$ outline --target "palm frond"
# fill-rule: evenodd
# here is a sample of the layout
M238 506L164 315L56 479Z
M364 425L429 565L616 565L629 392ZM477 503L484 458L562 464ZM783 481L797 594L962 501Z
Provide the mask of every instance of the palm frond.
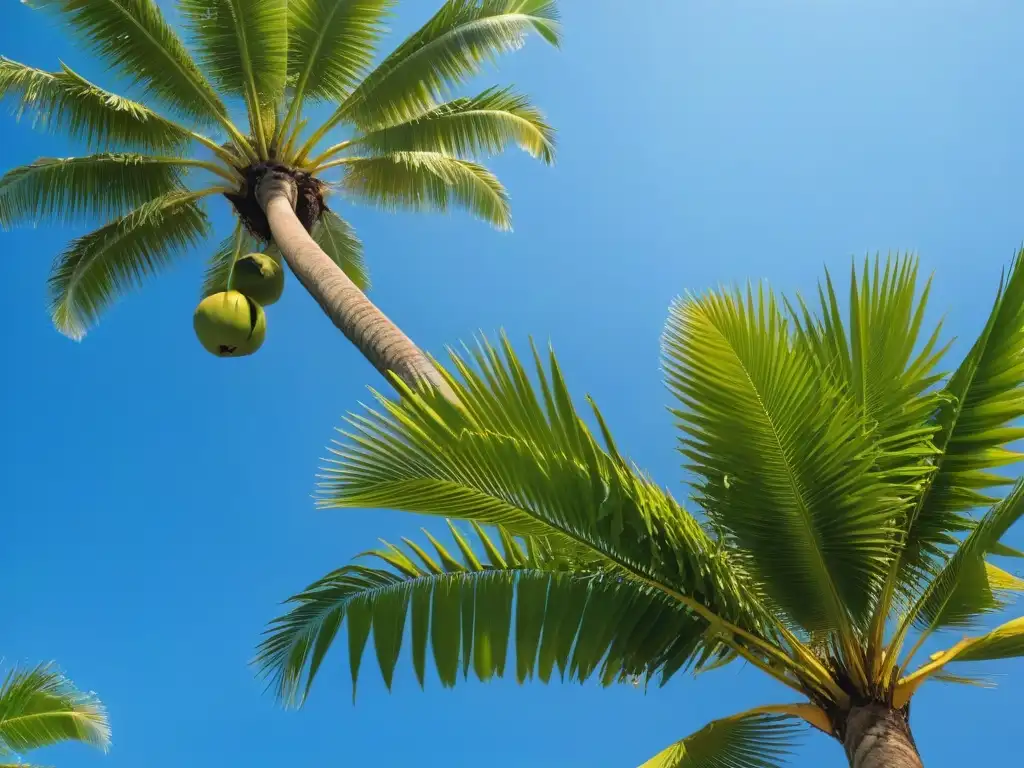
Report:
M801 726L785 715L762 714L755 711L711 722L703 728L669 747L645 763L640 768L772 768L783 765L796 744L796 738Z
M326 576L289 600L295 607L269 627L256 660L282 699L292 705L304 700L329 649L347 619L350 669L354 696L363 649L372 631L377 660L386 685L390 689L409 620L412 662L419 684L424 685L428 645L432 650L434 667L444 687L456 685L459 669L468 678L470 666L481 681L510 672L509 645L514 649L516 679L521 683L536 676L546 683L556 667L561 678L584 681L596 675L605 686L637 676L651 677L658 670L671 673L694 660L700 650L716 651L714 639L706 649L703 621L648 586L574 563L572 553L563 552L548 538L517 539L499 527L496 537L475 526L479 544L476 552L453 525L452 534L460 552L457 557L427 533L434 554L406 539L404 549L393 545L365 554L384 564L383 569L351 564ZM676 669L665 670L670 660Z
M864 260L860 280L855 267L851 268L849 320L844 324L831 274L826 271L825 286L819 286L819 315L815 318L801 299L799 312L789 308L796 329L795 338L818 367L818 373L855 402L882 449L877 461L889 478L893 491L916 498L932 468L936 451L930 440L937 428L928 423L942 399L932 388L943 376L934 370L947 348L939 346L941 322L921 345L919 341L931 280L917 297L917 260L910 256L886 258L883 272L880 258Z
M875 469L876 446L853 400L819 376L813 361L794 343L773 293L724 292L673 304L664 339L663 352L668 386L682 406L675 411L683 432L680 449L698 478L698 499L712 522L749 555L752 568L778 605L809 631L841 631L848 626L849 616L862 623L885 574L894 524L903 503L884 485Z
M1024 513L1024 481L1019 481L1008 496L988 512L948 559L942 568L927 585L916 601L911 605L902 623L903 631L896 637L902 637L911 623L928 633L943 627L968 627L980 616L1006 606L999 594L1017 589L1014 577L983 561L985 554Z
M283 97L287 73L288 39L288 0L180 0L179 5L186 19L201 62L223 93L244 98L248 108L250 124L263 158L267 157L267 147L276 126L267 123L273 120L275 107Z
M182 114L203 123L226 122L227 110L153 0L29 0L30 6L59 13L91 48L93 52L144 89L147 95L161 101Z
M71 338L80 339L105 308L126 291L141 283L145 277L170 263L172 258L199 242L209 232L207 218L197 201L210 191L198 192L174 192L148 202L126 215L72 242L56 263L49 279L52 318L57 328Z
M753 631L771 633L775 624L759 601L760 590L745 578L744 569L674 499L637 472L618 453L603 418L594 406L593 415L601 428L604 446L594 437L575 408L553 353L547 370L535 353L536 387L506 339L499 350L484 342L472 356L476 370L453 352L451 357L460 380L439 367L462 406L456 407L432 394L409 393L398 403L380 397L384 412L351 417L349 438L337 448L321 484L321 507L385 508L471 520L483 524L500 524L514 535L554 537L581 560L589 558L661 587L719 618Z
M388 210L447 211L452 205L458 205L499 229L506 230L512 228L507 192L495 176L481 165L435 152L399 152L384 156L345 159L345 173L340 186L348 194L380 206Z
M314 227L311 234L314 240L326 254L361 290L366 291L370 286L369 274L363 256L362 244L349 224L336 213L327 209Z
M0 754L4 748L20 753L68 741L78 741L107 750L110 740L110 731L104 708L93 694L80 692L64 677L49 665L41 665L31 669L15 669L9 672L0 690Z
M480 71L481 66L501 53L521 48L527 32L536 31L554 45L559 41L556 4L553 0L448 0L432 18L379 64L340 106L338 114L365 129L410 120L436 104L447 87L458 84Z
M188 160L133 154L102 154L82 157L60 158L42 158L28 165L13 169L0 178L0 228L6 229L26 221L33 222L43 217L50 217L62 222L71 222L82 216L118 216L158 197L183 189L182 172L192 163Z
M288 78L296 83L293 99L341 100L359 83L369 69L384 28L382 22L389 9L394 5L394 0L291 0L288 4Z
M63 64L60 72L46 72L0 56L0 99L6 97L16 101L16 117L29 116L34 125L42 125L52 131L63 130L73 138L84 140L93 150L125 149L147 150L160 153L175 153L183 149L192 139L190 132L183 127L162 117L141 103L124 98L96 86Z
M997 499L984 492L989 488L1011 484L1013 480L990 470L1018 461L1022 456L1007 446L1024 435L1024 427L1010 426L1024 415L1024 254L1022 250L1013 262L1009 275L1005 276L986 324L971 350L946 385L935 419L939 429L933 440L940 453L936 461L936 469L911 516L900 565L904 580L913 587L922 576L926 577L945 559L944 547L956 543L955 534L971 526L965 513L974 508L995 503Z
M551 164L554 159L554 133L539 110L532 106L527 97L516 93L510 88L501 89L491 88L474 97L456 99L429 110L415 119L382 127L357 137L352 143L359 148L384 155L402 151L431 151L459 157L470 157L501 152L512 142L532 156Z

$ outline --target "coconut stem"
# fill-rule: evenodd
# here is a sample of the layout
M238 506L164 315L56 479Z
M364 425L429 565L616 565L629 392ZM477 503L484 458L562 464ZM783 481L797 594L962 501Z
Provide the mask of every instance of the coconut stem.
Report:
M235 240L231 264L226 283L226 291L232 290L234 273L241 249L242 237L242 224L238 223L235 230Z

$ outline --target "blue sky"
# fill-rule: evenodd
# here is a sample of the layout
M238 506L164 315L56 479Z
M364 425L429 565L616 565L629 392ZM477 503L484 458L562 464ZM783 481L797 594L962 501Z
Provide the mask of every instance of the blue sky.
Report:
M514 154L493 163L512 193L515 232L502 234L464 216L393 215L344 207L366 244L379 305L429 350L503 326L520 346L529 334L553 341L575 392L595 395L623 448L660 481L685 496L658 366L658 338L670 300L686 291L754 277L787 292L811 289L825 266L845 271L852 255L908 248L921 254L923 271L937 273L931 307L962 340L977 333L1004 267L1024 239L1020 178L1024 178L1024 70L1019 63L1020 2L859 1L725 2L563 0L566 45L555 52L536 39L483 80L516 84L536 98L559 131L559 158L551 169ZM397 765L633 766L709 719L786 698L786 692L739 665L659 690L473 683L445 692L433 681L420 693L406 664L390 696L368 664L353 708L343 653L329 660L304 711L281 711L246 666L261 630L281 599L383 538L415 535L423 521L386 512L314 512L310 498L318 459L344 413L365 399L375 376L294 283L270 313L267 344L253 358L221 361L203 352L190 329L205 254L197 252L115 308L80 345L53 331L45 309L45 280L51 259L79 228L0 232L6 300L0 303L0 356L7 371L0 380L0 579L3 585L0 655L9 663L56 659L76 682L103 695L116 730L110 755L65 747L35 757L68 768ZM1014 662L995 691L935 686L914 699L913 726L927 766L1008 763L1017 738L1024 664ZM102 84L117 84L45 16L9 1L0 10L0 55L54 69L59 58ZM0 123L2 168L76 149L5 117ZM841 765L839 745L810 735L795 765ZM410 32L436 4L405 0L393 28ZM214 202L218 236L228 231L227 203Z

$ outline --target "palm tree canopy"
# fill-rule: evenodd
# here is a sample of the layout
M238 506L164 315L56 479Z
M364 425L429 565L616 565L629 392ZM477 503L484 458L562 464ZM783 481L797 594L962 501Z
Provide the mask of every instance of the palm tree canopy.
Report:
M917 261L909 256L869 260L851 271L846 309L829 274L813 302L780 298L765 286L704 293L674 303L663 340L664 370L693 491L691 512L626 459L597 406L577 409L554 354L525 365L506 340L452 355L447 377L459 404L405 388L400 403L379 397L379 408L351 417L320 485L320 506L394 509L469 522L472 534L451 522L451 545L429 535L368 553L370 561L341 567L289 600L292 608L269 627L256 661L286 703L302 703L329 650L346 626L353 687L371 634L377 663L389 687L407 634L413 667L420 684L431 662L445 687L472 673L481 680L514 671L518 681L560 679L665 683L681 671L705 672L741 658L799 694L802 701L742 713L692 735L653 758L650 766L773 766L793 747L793 724L809 724L835 737L854 702L878 701L902 708L925 680L957 684L977 681L946 669L947 664L1024 656L1024 619L1014 619L985 633L978 624L1007 605L1024 582L989 561L992 556L1020 556L999 541L1024 511L1024 486L997 471L1019 457L1009 446L1024 434L1016 425L1024 411L1024 251L1005 274L985 329L951 375L938 371L946 351L940 327L924 327L930 280L919 286ZM977 632L914 669L911 665L924 639L951 629Z
M30 751L68 741L78 741L106 750L110 742L110 732L105 710L93 694L80 692L64 677L51 666L45 664L32 668L11 669L0 687L0 765ZM24 765L12 761L10 765Z
M109 69L129 78L138 98L124 98L86 80L64 64L51 73L0 56L0 95L35 124L84 141L93 154L74 158L45 158L0 177L0 229L41 220L64 222L100 216L104 226L71 244L55 263L50 289L52 319L63 333L79 339L113 301L211 234L205 206L212 195L226 196L247 236L236 235L212 253L202 293L227 287L210 281L230 273L222 267L252 235L266 243L270 238L265 215L255 200L255 184L268 167L287 169L313 204L297 211L318 244L360 288L369 285L360 242L348 223L323 200L331 192L393 210L444 210L459 206L502 230L510 227L508 194L496 177L477 161L513 144L546 163L554 160L554 135L541 113L512 88L488 88L477 96L450 98L450 93L498 55L519 48L531 32L557 45L559 32L555 0L447 0L423 27L374 64L393 0L178 0L186 28L184 40L168 22L154 0L32 0L31 6L58 16ZM309 126L308 108L325 103L334 107L326 121ZM234 121L229 104L244 103L246 122Z

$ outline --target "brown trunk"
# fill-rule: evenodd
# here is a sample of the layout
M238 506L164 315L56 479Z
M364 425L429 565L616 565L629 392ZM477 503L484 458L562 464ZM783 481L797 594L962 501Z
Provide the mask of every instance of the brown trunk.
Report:
M846 720L843 742L851 768L923 768L909 725L906 712L892 709L882 704L866 704L852 709Z
M295 214L296 188L294 182L283 174L267 172L257 189L257 198L267 217L273 238L296 277L336 326L359 350L368 361L387 379L390 370L412 388L430 383L452 401L455 396L435 367L421 350L378 308L365 295L323 251L308 234Z

